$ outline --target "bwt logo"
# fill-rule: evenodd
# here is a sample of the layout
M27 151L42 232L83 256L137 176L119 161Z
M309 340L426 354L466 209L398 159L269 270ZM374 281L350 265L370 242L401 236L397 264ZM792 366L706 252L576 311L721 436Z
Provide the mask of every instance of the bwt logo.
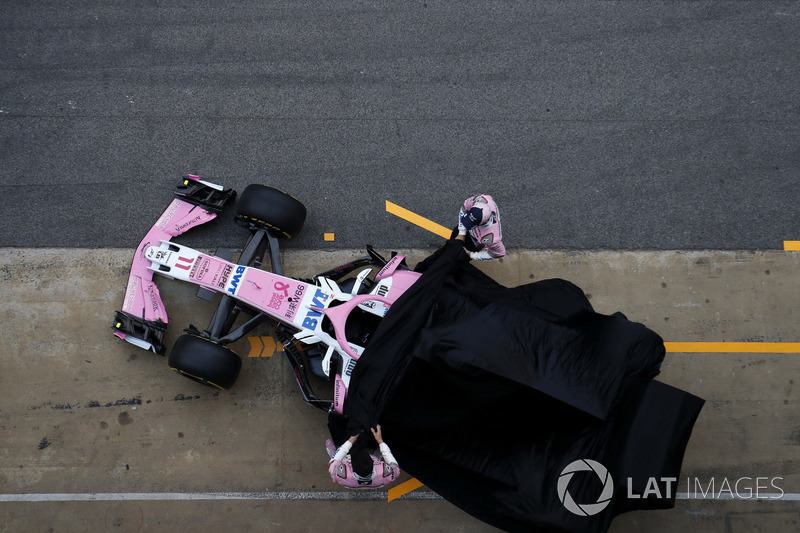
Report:
M231 285L228 289L228 292L233 295L235 295L239 285L241 281L242 275L245 271L245 266L238 266L233 277L231 281Z
M591 516L601 512L607 507L613 497L614 489L614 484L607 469L599 462L588 459L582 459L570 463L560 474L557 485L557 492L560 500L567 510L579 516ZM595 503L576 503L568 489L569 484L576 472L590 471L595 473L603 485L602 490Z
M318 323L318 319L322 316L321 312L310 309L307 313L302 323L302 327L314 330ZM313 298L311 307L322 308L329 295L322 290L318 288Z

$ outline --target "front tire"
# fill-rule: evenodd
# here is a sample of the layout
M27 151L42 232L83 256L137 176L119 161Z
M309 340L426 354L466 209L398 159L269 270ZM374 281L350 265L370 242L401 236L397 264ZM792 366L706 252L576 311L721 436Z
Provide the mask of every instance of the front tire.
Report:
M300 232L306 217L306 208L300 201L288 194L268 186L257 184L252 184L247 186L240 196L237 206L236 222L243 226L269 229L286 238L292 238Z
M225 390L230 389L237 380L242 364L242 360L236 353L224 346L205 338L194 335L183 335L177 339L169 356L168 361L170 368L188 378L206 385Z

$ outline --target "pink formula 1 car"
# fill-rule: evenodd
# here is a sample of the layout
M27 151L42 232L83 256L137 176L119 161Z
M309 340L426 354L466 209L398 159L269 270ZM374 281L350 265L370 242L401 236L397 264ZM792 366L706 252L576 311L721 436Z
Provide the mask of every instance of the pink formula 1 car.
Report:
M392 303L417 280L419 274L410 271L399 254L387 261L368 246L368 256L317 275L313 280L300 280L284 276L279 253L279 237L291 238L299 232L305 220L307 208L295 198L276 189L256 184L247 186L238 199L235 221L250 230L250 235L235 263L232 251L220 250L211 255L171 242L172 238L215 218L227 202L237 196L234 191L189 175L175 190L176 196L142 241L135 253L121 311L117 311L113 327L114 335L137 346L164 355L163 338L169 321L152 274L199 285L198 296L210 301L221 295L216 311L204 332L191 325L175 343L167 359L172 369L196 381L223 389L233 387L241 368L241 358L226 346L240 339L265 321L272 321L305 399L312 406L341 413L352 371L372 334ZM309 372L333 383L333 399L323 399L315 394L309 381ZM267 252L273 273L260 268Z

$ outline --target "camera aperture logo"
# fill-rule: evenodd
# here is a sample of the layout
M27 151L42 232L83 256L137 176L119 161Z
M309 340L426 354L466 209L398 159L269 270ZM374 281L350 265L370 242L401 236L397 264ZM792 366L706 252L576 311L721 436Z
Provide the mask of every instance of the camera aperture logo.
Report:
M613 497L614 489L614 483L607 469L599 462L588 459L580 459L569 464L562 470L557 483L557 492L560 500L567 510L579 516L591 516L599 513L607 507ZM576 503L568 489L569 484L576 472L594 471L602 484L602 490L595 503Z

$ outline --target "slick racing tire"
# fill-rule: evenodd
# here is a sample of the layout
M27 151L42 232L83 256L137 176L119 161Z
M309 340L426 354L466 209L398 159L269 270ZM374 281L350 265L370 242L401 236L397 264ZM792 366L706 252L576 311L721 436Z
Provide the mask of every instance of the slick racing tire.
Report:
M306 208L300 201L288 194L273 188L258 184L252 184L247 186L238 199L236 222L243 226L269 229L286 238L292 238L300 232L306 217Z
M191 335L182 335L177 339L169 356L168 363L171 369L197 382L224 390L230 389L236 381L242 366L242 360L236 353L224 346L202 337Z

